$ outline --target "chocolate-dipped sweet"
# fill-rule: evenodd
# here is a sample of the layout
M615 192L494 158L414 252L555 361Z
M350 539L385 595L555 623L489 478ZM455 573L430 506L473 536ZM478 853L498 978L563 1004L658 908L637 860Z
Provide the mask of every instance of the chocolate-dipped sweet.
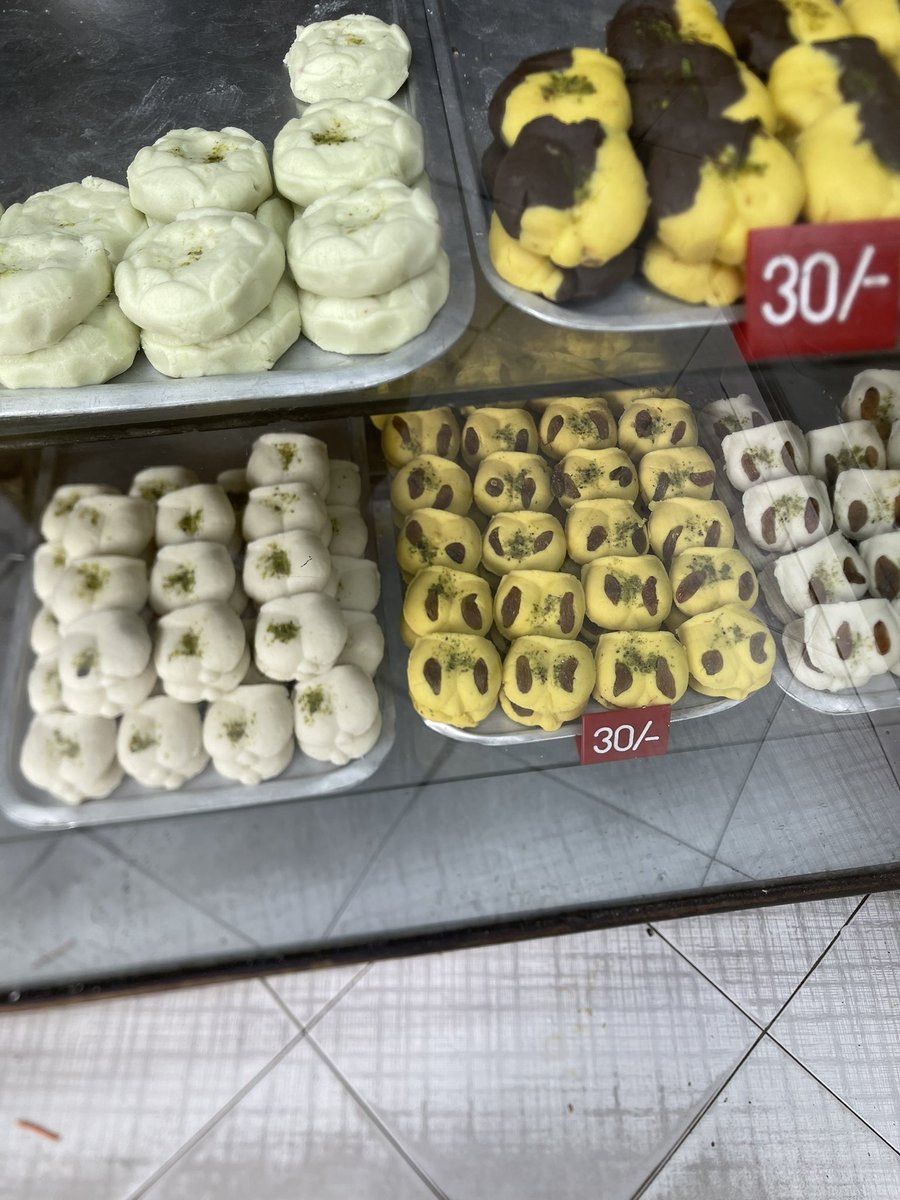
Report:
M773 65L769 81L769 89L778 117L791 132L807 128L824 115L843 104L859 104L864 125L872 127L877 137L888 116L900 110L900 80L889 62L881 55L875 42L866 37L847 37L793 46L782 54Z
M778 56L797 43L816 41L846 36L853 32L845 15L832 0L733 0L724 16L724 24L739 57L761 78L766 78Z
M712 5L706 0L627 0L618 9L606 28L608 53L621 63L628 77L647 68L662 48L673 44L700 43L716 46L729 55L734 55L734 48Z

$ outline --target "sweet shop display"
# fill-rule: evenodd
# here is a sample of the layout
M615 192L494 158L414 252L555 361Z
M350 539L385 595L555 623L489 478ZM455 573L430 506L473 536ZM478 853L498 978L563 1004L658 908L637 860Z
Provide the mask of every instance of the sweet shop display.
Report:
M356 14L330 20L297 27L295 39L284 59L289 71L291 89L297 99L309 104L329 99L374 96L387 99L394 95L406 80L411 57L411 47L402 29L395 24L389 25L374 16Z

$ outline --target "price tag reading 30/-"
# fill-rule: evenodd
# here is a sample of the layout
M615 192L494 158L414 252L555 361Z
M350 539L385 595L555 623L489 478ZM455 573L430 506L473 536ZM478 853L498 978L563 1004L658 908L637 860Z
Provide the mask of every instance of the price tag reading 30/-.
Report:
M582 716L582 733L575 736L581 765L662 755L667 752L671 706L653 706L647 708L589 713Z
M755 358L832 353L893 347L897 337L900 270L900 221L868 221L822 225L807 225L755 230L750 233L746 280L746 342L749 353Z

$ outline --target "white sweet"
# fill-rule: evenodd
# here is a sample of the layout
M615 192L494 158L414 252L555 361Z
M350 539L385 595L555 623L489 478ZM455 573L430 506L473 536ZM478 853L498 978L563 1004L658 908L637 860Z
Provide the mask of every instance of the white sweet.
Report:
M323 500L327 498L329 482L328 446L318 439L305 434L284 432L263 434L253 444L246 468L247 481L251 488L281 483L298 482L308 482Z
M50 609L45 605L38 610L31 624L29 635L29 645L32 651L38 656L51 652L58 647L60 639L59 622Z
M157 544L161 546L191 541L212 541L227 544L235 531L236 521L232 506L221 486L217 484L195 484L190 486L169 492L159 498L157 505L155 535Z
M114 494L117 490L111 486L84 483L62 485L55 490L42 515L40 527L41 536L47 541L61 543L68 518L78 501L82 498L106 494Z
M900 529L867 538L859 544L859 552L865 565L869 591L873 596L895 601L900 595Z
M900 524L900 470L872 470L852 469L843 472L838 476L834 489L834 514L836 524L846 536L855 540L861 540L877 534L889 532Z
M837 677L845 676L853 686L861 686L875 675L886 673L900 661L900 621L888 601L881 599L865 599L860 601L814 606L804 614L804 640L807 655L812 665L827 674Z
M203 742L216 770L227 778L235 779L248 787L280 774L292 759L294 750L292 706L286 689L279 684L269 683L239 687L215 701L208 709L203 724Z
M444 251L440 251L434 265L426 271L394 289L381 295L354 299L327 298L300 291L301 320L307 338L323 349L347 355L384 353L397 348L424 331L445 302L449 293L449 259Z
M327 490L328 505L355 506L359 504L361 496L361 479L359 467L353 462L348 460L333 459L329 460L329 484Z
M46 232L0 237L0 355L22 356L55 344L77 325L109 294L112 284L110 265L102 241L92 236L78 238L57 233Z
M336 100L313 104L299 117L288 121L275 138L272 159L276 185L282 195L304 208L336 188L347 186L358 188L374 180L397 179L410 184L424 171L424 149L422 128L414 118L387 100L370 98L365 100Z
M728 435L721 441L728 479L740 492L756 484L807 473L808 459L805 436L796 424L785 421L739 431Z
M359 558L365 554L369 532L365 521L356 507L329 504L327 511L331 526L331 540L329 548L332 555L341 555Z
M254 653L256 665L263 674L277 680L286 681L320 674L335 664L348 639L348 626L336 599L317 593L306 593L272 600L261 606L254 633Z
M233 562L225 546L218 542L198 541L160 547L150 573L149 602L154 611L159 614L202 602L215 601L230 603L236 587L236 574Z
M814 603L846 602L862 598L867 589L865 565L854 547L837 531L827 537L779 558L774 565L774 574L782 597L794 613L801 615Z
M248 596L258 604L283 596L327 590L332 571L331 558L322 540L315 535L303 530L293 530L252 541L247 545L243 570L243 585Z
M332 536L332 527L325 504L310 483L299 481L290 483L269 485L253 488L249 493L247 505L243 514L243 537L249 541L294 529L302 529L316 534L327 546Z
M188 703L216 699L237 687L242 681L250 664L250 655L241 618L224 602L204 602L175 610L159 618L156 627L154 657L156 668L167 694Z
M384 634L374 614L344 609L343 614L348 630L347 641L337 661L340 665L344 664L355 665L371 678L374 676L384 656L385 643Z
M20 204L11 205L0 217L0 236L39 233L50 231L77 237L93 234L103 243L112 266L117 265L131 240L146 228L146 219L131 204L128 188L106 179L89 176L79 182L67 183L33 195Z
M807 655L804 639L804 621L799 619L787 624L784 629L782 639L785 656L792 672L801 684L819 691L836 692L852 686L847 673L842 672L838 664L836 674L830 674L814 666Z
M438 211L431 198L394 179L375 181L359 189L348 187L336 189L309 206L291 226L287 244L288 262L298 287L323 296L355 298L385 293L432 267L441 247L441 231Z
M129 495L156 502L166 493L187 487L198 482L198 477L194 471L181 466L173 465L145 468L135 474L130 485Z
M242 129L229 127L216 131L194 127L169 131L151 145L140 149L126 171L132 205L157 221L171 221L183 210L214 207L236 211L253 212L272 193L272 179L264 145Z
M341 608L362 612L370 612L376 607L380 594L380 573L375 563L369 560L332 554L332 566L338 577L336 598Z
M249 490L245 468L231 468L220 471L215 481L222 487L232 504L233 508L242 512L246 504Z
M891 426L890 434L888 439L886 460L888 468L895 469L900 468L900 421L894 421Z
M77 325L54 344L27 354L0 354L0 385L7 388L72 387L99 384L123 373L133 364L139 345L139 332L136 326L124 316L113 296L104 300Z
M233 590L227 602L240 618L242 617L249 604L249 598L244 590L241 578L236 576Z
M119 725L117 740L118 759L127 774L146 787L169 790L177 789L204 770L210 760L202 741L202 724L197 707L163 695L150 697L124 714Z
M112 719L59 712L52 712L35 717L31 722L23 744L20 763L23 775L34 786L46 791L67 804L76 805L87 799L99 799L108 796L121 781L123 772L116 758L116 724Z
M888 426L900 418L900 370L868 369L854 376L849 392L841 404L842 413L848 420L865 419L875 420Z
M38 714L63 709L59 671L58 654L53 650L38 657L29 674L27 682L28 699L32 711Z
M115 609L126 609L138 613L146 603L149 589L147 565L141 558L117 555L96 555L69 562L47 603L62 626L89 613Z
M809 472L819 478L831 483L840 472L853 468L873 469L884 467L886 462L884 444L873 422L862 420L856 420L832 426L810 430L806 435L809 454Z
M86 715L114 717L148 697L157 681L152 659L152 643L144 621L136 613L126 610L112 610L107 612L90 613L70 623L63 631L58 652L58 663L62 700L66 709Z
M123 312L142 329L186 343L202 343L223 338L244 326L269 304L285 268L284 246L270 229L245 214L210 214L185 212L170 224L150 228L132 242L115 272L115 288Z
M305 683L298 683L294 690L295 732L300 749L312 759L343 765L366 754L378 740L382 723L378 696L372 681L360 668L352 665L341 665Z
M701 426L714 439L720 443L728 434L761 426L771 422L771 418L760 403L746 394L741 394L736 397L724 398L710 402L701 409L699 416Z
M102 495L79 500L70 514L63 533L63 547L69 558L79 558L99 554L120 554L134 557L141 556L154 535L155 511L153 503L138 497L111 495Z
M283 60L289 72L291 90L297 99L309 103L339 97L355 99L371 96L387 99L395 94L407 79L411 53L410 43L402 29L395 24L389 25L374 16L350 13L336 20L319 22L297 27L295 40Z
M259 313L238 330L223 337L200 343L186 344L174 338L146 331L141 336L141 345L152 366L168 377L183 378L268 371L300 337L300 315L297 291L289 279L283 278L277 285L270 301Z
M292 203L280 196L272 196L261 204L255 214L256 219L273 231L286 248L289 230L296 216L295 209Z
M785 552L813 544L832 529L832 513L826 485L809 474L777 479L748 488L742 496L743 515L749 536L757 546L764 550Z
M34 592L42 604L46 604L52 595L53 591L63 574L69 559L62 542L45 542L36 548L32 561L32 579Z

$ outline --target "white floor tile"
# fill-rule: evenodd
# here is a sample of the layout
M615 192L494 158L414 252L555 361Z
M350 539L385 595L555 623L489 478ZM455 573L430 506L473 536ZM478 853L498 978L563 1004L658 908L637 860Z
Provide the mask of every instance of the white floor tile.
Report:
M364 963L345 967L301 971L268 976L266 981L299 1024L306 1026L322 1012L323 1008L356 980L364 979L367 968Z
M12 1200L123 1200L205 1123L295 1035L295 1029L260 982L244 983L56 1007L5 1015L0 1022L0 1199ZM32 1121L60 1135L52 1142L15 1124L17 1118Z
M819 902L763 908L660 922L655 928L756 1021L764 1025L771 1021L859 903L859 898L846 898Z
M610 1200L628 1197L702 1104L708 1092L728 1075L757 1034L753 1025L657 937L635 928L377 964L317 1025L312 1036L440 1188L454 1200L579 1200L594 1194Z
M773 1027L771 1034L885 1138L900 1151L900 907L900 893L873 894Z
M800 1200L892 1200L900 1194L900 1157L774 1044L767 1039L758 1046L642 1196L641 1200Z

